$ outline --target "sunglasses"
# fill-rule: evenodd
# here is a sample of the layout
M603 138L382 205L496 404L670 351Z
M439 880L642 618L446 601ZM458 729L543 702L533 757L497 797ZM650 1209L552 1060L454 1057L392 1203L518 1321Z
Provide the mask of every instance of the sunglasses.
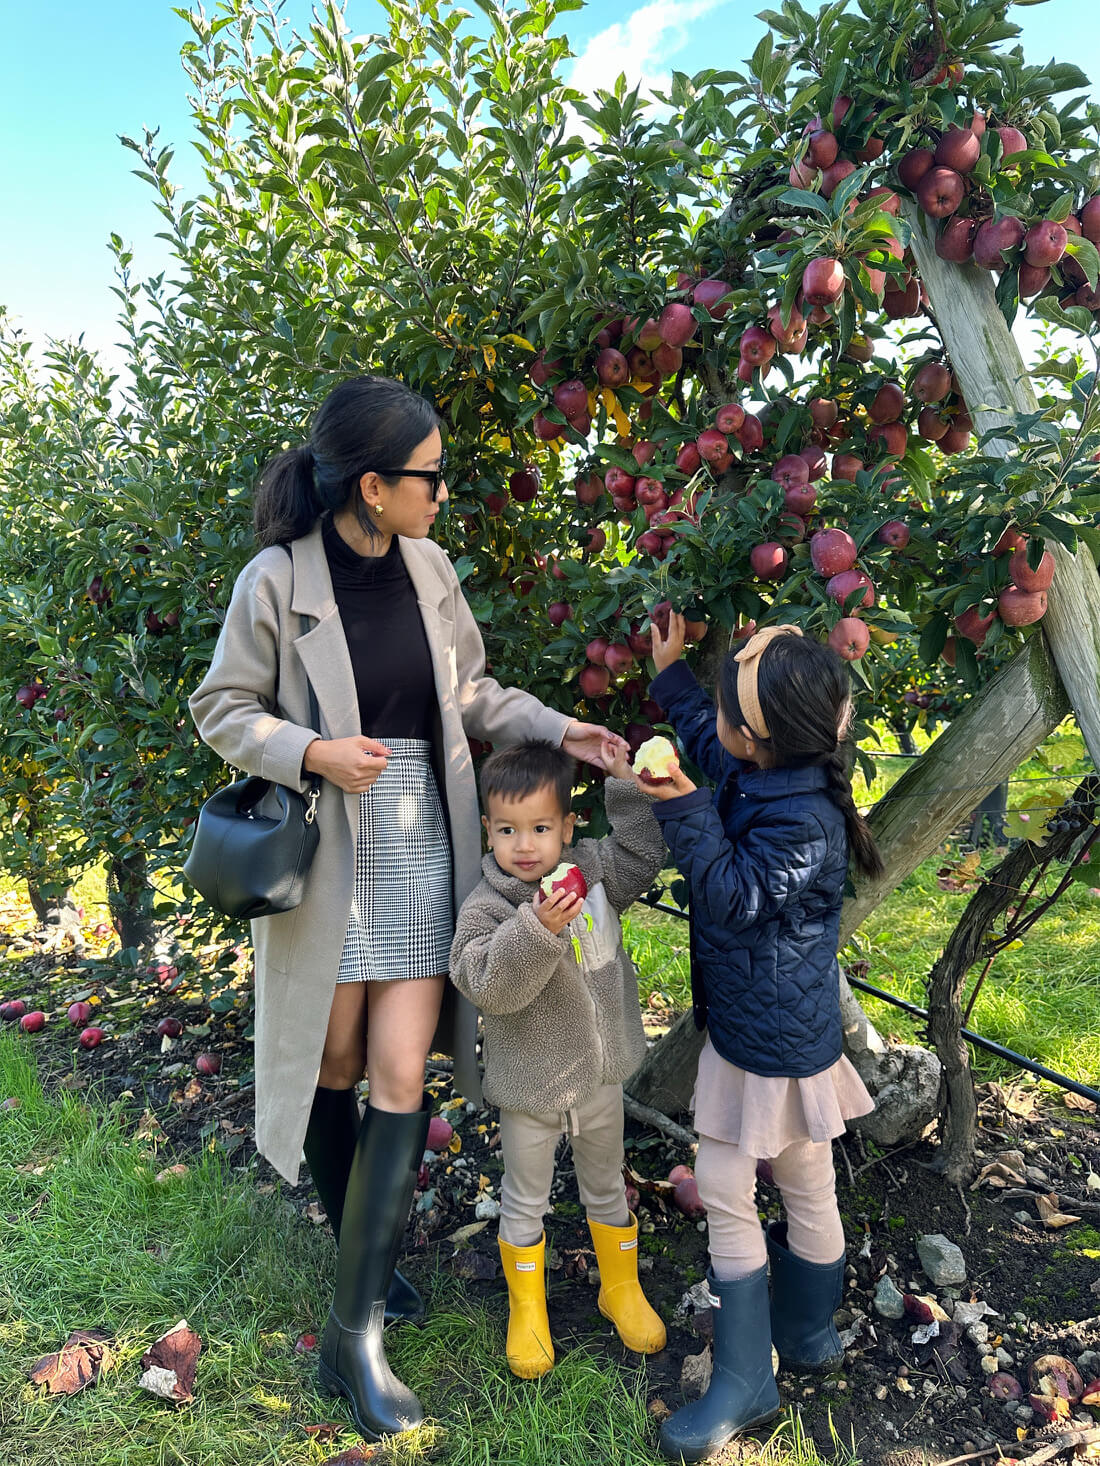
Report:
M432 501L437 500L440 488L445 478L447 455L441 452L438 468L431 470L402 467L387 468L378 466L372 470L381 477L395 477L410 476L424 479L430 486Z

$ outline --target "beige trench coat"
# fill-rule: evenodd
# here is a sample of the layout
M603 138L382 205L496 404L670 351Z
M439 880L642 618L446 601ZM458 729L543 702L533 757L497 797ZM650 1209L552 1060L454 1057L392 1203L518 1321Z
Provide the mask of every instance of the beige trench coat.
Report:
M303 753L316 734L309 726L307 674L317 697L324 737L341 738L361 733L354 676L318 527L291 545L293 562L279 545L260 552L237 579L209 671L189 701L200 737L233 767L303 791ZM323 780L318 812L321 838L300 907L252 922L256 974L255 1021L256 1127L258 1148L290 1183L296 1182L353 893L359 797ZM560 743L571 720L518 689L506 689L485 675L482 638L446 552L431 540L399 540L399 548L417 596L432 659L438 703L437 753L451 829L455 911L481 878L481 833L476 786L467 735L505 746L532 737ZM455 1091L475 1100L481 1095L475 1053L477 1011L448 984ZM304 613L312 627L302 635L300 617Z

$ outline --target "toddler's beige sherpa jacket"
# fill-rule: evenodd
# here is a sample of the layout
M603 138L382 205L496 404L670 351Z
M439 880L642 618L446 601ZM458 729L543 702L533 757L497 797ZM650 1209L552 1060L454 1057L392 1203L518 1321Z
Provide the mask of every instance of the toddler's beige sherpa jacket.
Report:
M483 879L461 906L451 956L451 980L484 1015L484 1096L503 1109L539 1115L566 1112L585 1102L600 1085L620 1083L632 1073L646 1052L634 969L623 948L619 914L649 888L662 867L666 850L649 799L630 781L609 778L605 785L606 809L613 833L599 840L586 839L563 850L562 859L580 867L589 889L581 914L556 936L540 923L531 904L537 884L503 873L491 852L482 858Z

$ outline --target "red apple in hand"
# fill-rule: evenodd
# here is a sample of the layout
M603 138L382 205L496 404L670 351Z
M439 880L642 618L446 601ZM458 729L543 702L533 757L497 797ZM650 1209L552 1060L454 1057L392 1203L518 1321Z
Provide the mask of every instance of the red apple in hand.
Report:
M540 902L561 891L584 900L588 892L587 884L581 871L576 865L563 861L555 869L540 881L539 890L539 898Z

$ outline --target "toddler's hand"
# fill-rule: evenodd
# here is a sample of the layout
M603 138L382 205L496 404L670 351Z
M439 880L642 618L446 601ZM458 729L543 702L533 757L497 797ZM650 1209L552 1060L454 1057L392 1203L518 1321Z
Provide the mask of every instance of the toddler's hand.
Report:
M630 779L634 776L629 757L629 747L616 745L606 740L601 746L601 756L608 772L611 776L621 779Z
M547 930L556 935L561 933L565 926L582 911L583 900L575 894L560 890L544 900L540 900L540 893L537 889L533 901L536 917Z

